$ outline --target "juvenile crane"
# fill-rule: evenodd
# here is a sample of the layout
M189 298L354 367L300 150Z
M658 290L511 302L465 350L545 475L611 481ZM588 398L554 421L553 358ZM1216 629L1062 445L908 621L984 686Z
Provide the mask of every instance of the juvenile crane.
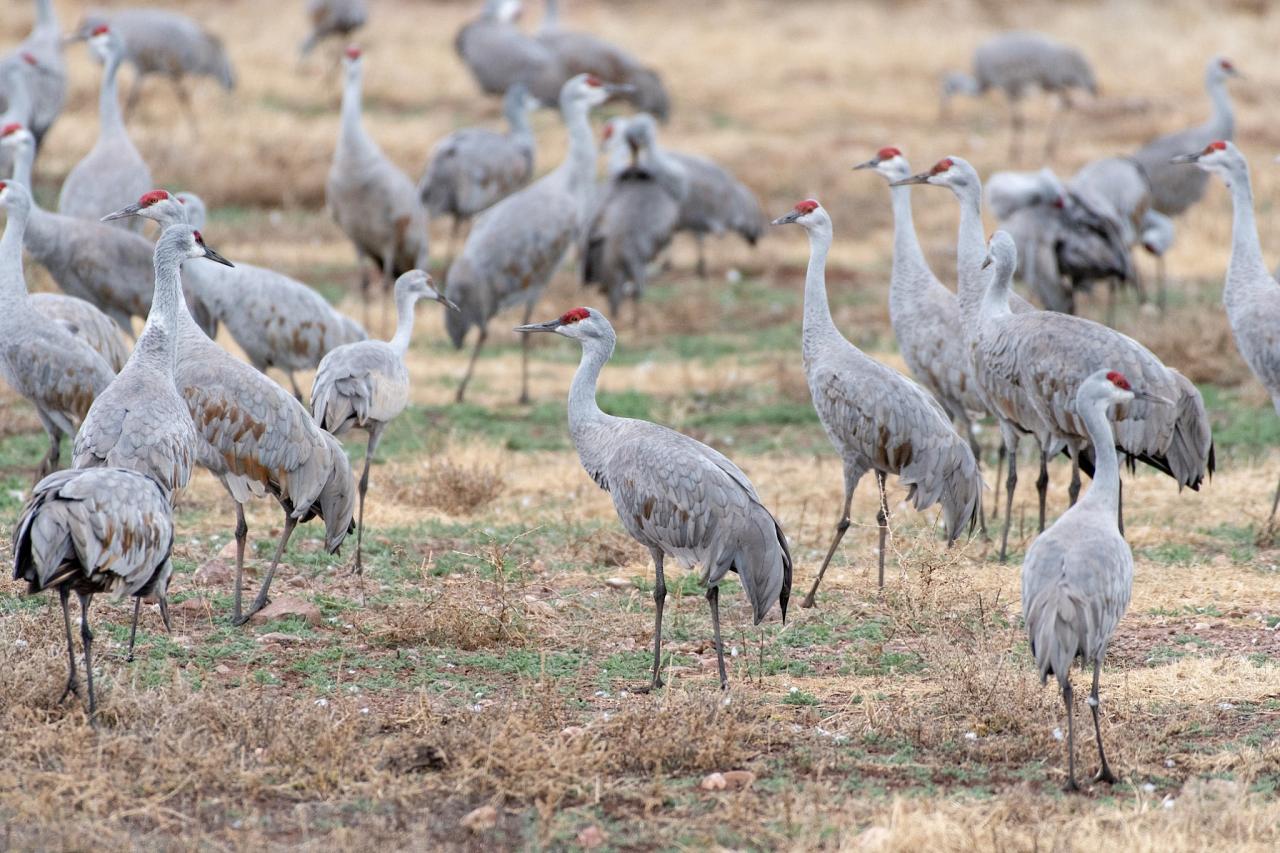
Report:
M300 53L304 58L317 44L326 39L336 37L346 39L366 24L368 15L366 0L308 0L306 10L312 29L300 48Z
M579 340L583 355L570 388L568 403L569 431L584 468L597 484L609 493L624 529L650 551L656 570L655 599L654 660L650 689L661 687L661 631L665 596L664 561L668 556L688 568L702 566L700 578L710 608L722 690L728 685L718 609L719 585L730 571L737 572L758 625L776 600L785 621L792 580L792 563L786 537L744 473L720 452L682 434L650 422L607 415L596 404L598 374L613 352L617 337L607 318L592 308L574 308L553 321L517 327L519 333L548 332Z
M356 491L349 463L338 441L319 427L298 400L261 373L232 356L202 333L182 302L178 309L180 330L176 383L198 432L197 461L221 481L236 505L236 572L233 623L242 624L267 603L272 580L295 526L320 516L325 524L325 548L331 554L337 551L352 527ZM251 499L271 494L285 513L283 528L270 565L249 612L242 611L243 564L248 532L243 506ZM140 207L136 214L168 227L185 223L186 209L171 197Z
M96 220L130 200L136 198L153 185L150 170L130 138L120 111L117 92L116 79L122 56L122 42L105 24L93 29L88 41L90 48L103 64L103 76L99 96L99 136L90 152L74 166L62 184L58 202L58 212L64 215ZM121 225L135 231L139 220L130 220Z
M388 298L396 276L413 268L429 269L427 217L413 183L385 154L362 126L362 99L363 63L360 48L353 46L347 48L344 58L345 77L341 110L341 127L326 185L326 200L335 221L355 246L368 324L370 278L365 263L366 258L379 269Z
M1059 683L1068 722L1066 791L1077 791L1074 748L1074 704L1069 669L1076 658L1093 669L1092 689L1089 698L1101 767L1093 782L1118 782L1106 759L1100 728L1099 672L1110 640L1129 603L1133 579L1132 552L1116 523L1120 497L1119 463L1108 413L1112 408L1144 400L1166 404L1144 390L1134 390L1121 372L1099 369L1078 385L1073 407L1085 424L1092 445L1097 448L1093 483L1083 497L1030 545L1022 567L1022 610L1032 653L1043 684L1051 673ZM995 263L1010 263L1013 249L1010 241L1007 256Z
M877 522L879 529L878 584L883 587L886 537L888 530L885 478L894 473L909 490L908 497L919 511L941 503L948 543L954 542L977 518L982 483L978 465L966 439L955 433L939 403L916 383L865 355L842 335L834 323L827 300L825 266L832 239L832 223L826 211L815 200L805 200L773 224L797 223L806 230L811 247L805 285L802 343L804 366L814 405L828 437L843 459L845 494L843 508L833 541L803 606L810 607L827 566L849 526L851 502L858 483L866 471L874 471L879 491Z
M516 305L524 305L526 322L543 290L585 225L595 196L596 144L590 127L589 112L621 88L581 74L564 83L560 101L562 115L569 132L569 146L564 160L556 169L494 205L476 221L458 258L449 269L445 294L460 310L445 313L446 329L455 348L461 348L470 327L478 327L475 348L455 398L461 403L487 335L487 324L497 312ZM522 342L521 402L528 402L528 338Z
M529 112L538 106L523 83L515 83L504 96L504 115L508 125L507 133L503 134L480 128L464 128L449 134L436 145L418 185L420 196L430 216L451 215L453 224L448 256L451 262L457 238L462 224L526 184L533 174L536 149L535 141L529 121Z
M204 258L227 265L231 263L206 246L199 232L184 224L165 229L155 247L155 291L147 321L125 368L95 400L75 438L74 467L124 467L149 475L172 497L187 485L197 453L197 436L189 413L175 382L175 367L178 361L179 311L185 305L181 294L180 267L187 259Z
M354 571L362 574L362 550L363 516L371 464L383 431L407 406L409 391L409 375L405 360L414 324L414 306L419 299L428 298L457 310L432 287L431 277L422 270L412 270L398 277L395 288L398 327L390 341L365 340L340 346L329 352L320 363L312 388L311 409L315 422L337 438L355 428L366 430L367 440L364 468L358 486L357 542Z
M0 181L0 207L8 211L5 229L0 241L0 342L0 375L19 394L31 402L49 439L49 449L38 469L34 480L38 481L58 467L62 436L73 436L94 400L112 381L114 370L97 351L71 334L64 326L33 307L27 292L22 265L23 236L31 209L31 199L24 185L10 181Z
M69 596L74 591L81 606L81 635L87 686L89 716L92 721L97 711L91 650L93 637L88 614L94 594L109 593L117 600L126 595L135 597L134 629L130 634L129 659L131 659L141 597L156 595L167 630L170 626L166 593L171 569L170 556L173 540L173 527L168 496L157 482L133 470L110 467L55 472L38 483L20 513L13 537L14 579L26 582L29 595L53 588L58 591L66 635L69 671L66 687L59 701L79 692L69 609Z

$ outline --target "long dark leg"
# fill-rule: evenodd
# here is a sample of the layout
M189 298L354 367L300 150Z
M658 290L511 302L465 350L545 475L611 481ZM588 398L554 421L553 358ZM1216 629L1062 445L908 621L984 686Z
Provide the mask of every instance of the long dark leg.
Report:
M721 690L727 689L728 682L723 650L718 603L718 585L711 587L706 594L711 613L713 627L714 639L717 655Z
M661 663L662 627L664 606L666 595L666 589L663 565L664 555L660 550L651 549L655 567L655 584L653 595L655 606L654 645L654 656L652 676L649 690L663 687L664 683L660 675Z
M64 691L57 702L61 703L69 694L78 695L78 684L76 672L76 662L69 615L69 599L70 591L65 585L58 588L59 596L64 618L64 626L66 635L69 669L68 680Z
M1072 475L1071 482L1069 486L1069 505L1074 506L1077 502L1082 485L1079 462L1079 457L1083 447L1078 445L1072 448Z
M1025 125L1025 121L1020 109L1018 98L1013 98L1009 100L1010 112L1011 131L1010 142L1010 162L1017 164L1020 159L1020 145Z
M297 524L297 520L290 514L286 513L285 525L271 564L268 570L257 595L249 611L244 616L237 619L236 624L243 624L255 613L263 608L268 602L269 591L273 576L293 531Z
M1165 261L1163 256L1156 256L1157 274L1157 306L1162 316L1165 312L1167 307L1167 285L1165 267Z
M845 490L845 497L842 515L836 526L836 532L823 562L810 590L801 603L802 608L810 608L814 606L816 592L832 558L837 548L850 525L850 511L853 494L861 475L852 473L846 469L844 476Z
M1040 461L1040 471L1036 483L1039 502L1039 533L1045 530L1046 517L1047 490L1049 481L1048 466L1048 455L1046 450L1042 447Z
M359 575L363 572L362 552L363 519L366 495L369 481L370 468L380 437L381 427L374 427L369 430L369 434L363 471L359 484L359 500L357 530L357 542L355 559L354 572Z
M81 633L86 673L86 677L89 705L89 718L93 723L96 713L96 701L93 680L91 649L93 637L89 624L88 613L92 598L92 593L77 593L80 601L82 616Z
M294 396L302 404L304 398L296 377L293 371L288 371L288 377L291 384Z
M197 135L199 134L199 128L197 114L193 107L192 100L189 92L186 87L185 82L182 77L177 77L172 80L176 95L187 117L193 132Z
M370 299L371 280L370 269L358 247L356 251L357 257L356 261L359 280L359 287L363 311L363 323L366 329L371 328Z
M395 261L398 255L398 245L394 242L384 254L382 271L383 275L383 288L381 304L381 317L380 326L385 331L390 331L389 307L393 298Z
M1117 521L1118 531L1123 537L1125 530L1124 524L1123 501L1123 482L1121 479L1118 484L1118 498Z
M1011 517L1012 505L1017 483L1017 446L1016 442L1011 446L1006 447L1007 453L1008 469L1006 478L1005 515L1002 533L1001 546L999 560L1003 563L1007 558L1007 546L1011 523Z
M42 423L46 431L49 441L49 447L37 470L33 484L38 484L40 480L57 470L60 459L61 430L52 422L41 416Z
M878 586L882 589L884 585L885 551L888 528L888 519L887 500L885 488L885 474L877 469L876 476L879 493L879 505L877 515L877 522L879 529L879 549Z
M472 377L481 349L485 342L487 335L487 328L482 327L479 331L471 359L470 360L465 374L459 386L455 396L455 402L462 403L467 386Z
M1052 97L1053 108L1049 120L1044 151L1044 158L1045 162L1051 162L1055 155L1061 134L1061 129L1065 120L1064 111L1068 105L1062 97Z
M1002 482L1003 469L1007 452L1007 447L1003 442L998 446L997 461L997 467L994 480L994 490L993 503L998 518L1000 490Z
M528 364L531 341L531 335L526 334L521 336L522 354L521 389L519 404L526 404L530 402L528 391ZM523 325L529 324L534 306L531 300L525 307Z
M126 662L134 662L134 650L136 637L136 633L139 620L140 612L141 596L135 596L135 604L130 633L128 652L126 658Z
M246 547L248 528L244 513L244 507L240 502L235 501L237 522L235 530L236 548L236 563L233 612L233 624L242 624L242 599L244 556Z
M1100 710L1099 687L1101 660L1101 654L1094 663L1092 689L1089 700L1094 724L1097 745L1100 761L1100 770L1093 779L1094 783L1101 782L1113 784L1119 781L1112 772L1105 756L1100 728Z
M1068 769L1068 782L1064 788L1069 792L1079 791L1075 776L1074 729L1073 698L1072 688L1068 680L1062 686L1062 696L1067 715L1068 729L1067 747Z
M705 234L698 233L694 235L697 248L697 252L696 273L699 279L705 280L707 274L705 256Z

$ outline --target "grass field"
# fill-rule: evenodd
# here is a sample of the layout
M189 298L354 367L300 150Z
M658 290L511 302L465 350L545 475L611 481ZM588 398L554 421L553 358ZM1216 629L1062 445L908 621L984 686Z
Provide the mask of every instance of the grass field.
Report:
M981 539L943 548L933 513L916 515L895 483L887 586L875 589L875 489L864 481L851 529L813 608L755 627L736 583L722 597L732 690L718 691L709 617L696 578L670 571L664 692L645 696L652 637L652 569L646 552L621 531L608 498L585 476L567 439L563 401L578 353L571 341L537 340L530 406L517 406L519 343L498 318L465 406L449 403L467 356L449 348L436 304L422 306L411 355L412 405L385 435L372 476L363 586L321 550L316 526L302 527L272 589L305 614L239 629L229 626L232 510L216 481L201 471L178 509L173 634L145 607L137 661L124 663L130 607L102 599L94 605L100 721L94 730L77 702L58 704L66 661L56 598L26 598L16 583L0 590L0 845L7 849L759 849L1275 850L1280 838L1280 552L1260 535L1280 468L1280 421L1235 351L1218 298L1230 240L1228 198L1219 185L1180 224L1167 317L1125 302L1118 323L1200 384L1215 419L1219 472L1200 493L1178 493L1169 480L1142 471L1125 482L1127 529L1137 562L1134 595L1103 672L1103 736L1121 784L1066 796L1059 696L1037 682L1020 622L1019 562L1034 533L1034 490L1025 487L1016 505L1014 556L1003 566ZM756 189L774 216L812 194L836 220L830 291L837 322L851 339L900 369L885 306L892 221L882 179L848 167L895 143L922 169L946 153L964 154L984 172L1006 165L1007 131L998 101L960 103L949 123L937 119L936 78L992 29L1034 25L1081 44L1098 67L1103 96L1069 117L1058 171L1202 119L1201 67L1212 52L1227 52L1249 78L1234 88L1242 148L1251 158L1265 246L1275 245L1273 200L1280 196L1276 45L1280 18L1246 3L965 3L588 2L569 2L568 20L631 46L663 70L676 102L667 144L720 158ZM692 245L682 240L602 379L604 409L668 423L724 450L744 467L792 539L798 600L816 572L840 508L840 465L810 407L798 353L805 240L780 228L753 251L730 241L712 245L713 278L692 277ZM350 250L323 210L323 183L337 127L337 82L320 61L297 68L303 3L182 2L226 38L242 82L231 97L201 84L199 130L188 127L163 84L153 83L131 128L158 181L205 196L213 213L204 235L224 255L297 274L360 318ZM366 34L369 128L415 179L435 139L457 125L498 122L499 105L479 99L450 42L476 3L376 0ZM38 192L46 200L96 136L94 66L72 47L73 94L37 165ZM32 408L0 388L0 523L10 528L45 445ZM955 206L948 193L920 188L914 208L927 253L944 280L953 266ZM266 567L281 517L263 501L250 513L254 568ZM535 320L589 302L566 269L543 299ZM542 169L564 148L555 116L536 115ZM3 45L26 33L30 5L12 0L0 24ZM1054 468L1050 512L1063 511L1068 470ZM1097 769L1092 737L1080 737L1081 775ZM80 3L57 3L65 27L81 13ZM51 286L43 271L29 271L33 288Z

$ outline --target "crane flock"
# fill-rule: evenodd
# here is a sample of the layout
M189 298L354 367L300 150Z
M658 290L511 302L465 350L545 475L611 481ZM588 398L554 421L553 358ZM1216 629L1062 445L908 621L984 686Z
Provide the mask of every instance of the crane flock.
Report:
M228 261L206 245L201 198L156 188L149 166L130 138L115 84L122 62L135 65L132 107L143 75L165 73L189 107L184 78L208 74L230 89L236 78L219 40L192 19L152 9L88 17L64 40L51 0L37 0L32 35L0 60L0 207L6 214L0 260L0 377L33 406L50 441L14 533L14 575L33 593L56 588L62 604L70 670L65 695L79 692L69 610L70 592L78 595L90 719L96 713L88 609L95 593L158 597L166 627L175 505L197 466L218 478L235 503L236 573L233 622L240 625L267 603L272 578L297 524L320 517L331 555L355 529L354 571L363 571L364 503L379 439L412 398L407 362L418 299L440 301L448 337L459 349L474 326L474 350L455 397L462 401L494 317L513 306L523 310L520 403L528 402L528 343L533 332L576 339L582 354L567 397L568 432L588 475L610 495L623 529L650 552L655 571L652 689L661 688L665 560L702 569L722 688L728 687L719 609L720 583L735 572L758 625L776 604L785 623L795 567L788 538L746 474L720 451L659 424L609 415L597 404L596 383L618 340L610 320L595 308L574 308L545 323L528 322L544 290L576 248L582 283L601 286L615 320L627 298L637 307L656 262L679 231L697 236L699 275L705 272L703 237L733 230L754 246L766 222L755 193L716 162L662 146L658 126L673 110L661 76L629 53L591 34L565 29L553 0L537 33L519 28L520 0L490 0L457 35L456 50L484 93L502 96L507 133L468 127L439 140L417 185L387 157L362 124L365 53L353 44L342 52L340 128L326 185L326 206L354 247L367 319L374 267L398 315L391 340L375 340L303 282L269 269ZM1057 679L1068 716L1067 787L1076 790L1071 664L1093 665L1091 705L1101 767L1095 781L1116 782L1101 745L1099 686L1102 661L1131 596L1134 564L1124 533L1120 461L1141 462L1196 490L1216 469L1209 412L1197 387L1132 337L1073 314L1075 292L1096 280L1133 281L1132 246L1162 258L1174 240L1173 219L1202 198L1210 173L1225 181L1235 210L1223 300L1237 347L1280 411L1280 291L1262 259L1247 162L1231 139L1236 126L1226 82L1239 74L1231 60L1214 56L1204 70L1213 116L1203 125L1156 139L1132 154L1093 161L1064 183L1050 170L996 173L985 195L1003 230L984 238L982 178L967 160L952 154L914 175L901 149L889 146L853 168L877 172L890 186L894 233L887 312L910 378L867 355L841 334L829 307L825 262L833 242L833 219L817 200L804 200L772 224L798 224L809 236L800 356L815 410L842 463L844 496L836 531L803 604L808 607L850 524L853 494L867 471L878 480L878 582L883 587L890 517L885 479L894 474L919 512L939 505L947 544L985 525L977 420L994 418L1008 468L999 559L1007 557L1020 440L1029 435L1039 448L1039 531L1022 564L1022 610L1036 669ZM943 97L1001 89L1010 102L1014 161L1023 125L1019 103L1032 88L1067 100L1074 89L1097 93L1095 73L1080 51L1037 33L1006 33L977 48L973 75L948 75ZM30 178L41 140L65 106L67 77L61 51L78 38L102 61L98 139L62 183L56 214L34 202ZM954 289L932 272L915 231L911 185L949 188L960 207ZM285 513L275 555L250 608L242 607L247 501L269 494ZM325 38L348 36L368 21L366 3L310 1L304 55ZM539 178L531 113L539 104L557 107L569 137L563 161ZM430 274L429 219L446 215L470 230L437 290ZM1071 459L1070 509L1050 525L1046 507L1049 461L1064 451ZM603 183L591 113L617 97L636 109L607 123ZM28 294L23 250L55 280L64 294ZM357 428L366 432L364 467L358 484L338 439ZM213 340L222 325L244 352L243 362ZM1031 284L1044 309L1012 293L1016 276ZM315 369L308 409L294 373ZM62 438L74 437L71 469L59 470ZM145 218L161 228L154 242L138 228ZM290 391L266 375L272 367L287 373ZM134 317L146 320L130 351Z

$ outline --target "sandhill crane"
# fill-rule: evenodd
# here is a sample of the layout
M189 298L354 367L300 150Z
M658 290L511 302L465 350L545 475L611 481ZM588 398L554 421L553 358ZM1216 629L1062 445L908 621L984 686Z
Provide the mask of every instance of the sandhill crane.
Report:
M90 152L73 167L62 184L58 202L58 211L64 215L96 220L147 191L153 184L150 170L130 138L120 111L116 83L116 77L122 57L122 42L105 24L93 30L88 40L89 46L103 64L103 76L99 97L99 136ZM121 226L136 231L139 220L121 222Z
M174 225L163 232L155 247L155 290L147 322L125 367L95 400L76 435L73 460L76 467L125 467L149 475L172 496L187 485L197 453L197 433L174 378L179 336L179 306L183 304L180 277L180 266L189 258L205 258L227 265L231 264L204 244L200 232L185 225Z
M27 126L32 119L34 111L33 92L36 77L40 72L36 56L27 52L21 52L15 55L0 58L0 101L3 105L0 115L0 126ZM14 165L14 158L11 150L0 148L0 177L11 175ZM35 147L33 135L33 151Z
M832 223L825 210L815 200L805 200L772 224L798 223L807 231L810 243L810 257L805 284L802 348L804 366L814 405L831 442L843 459L845 494L842 513L825 560L802 606L811 607L823 575L850 522L850 507L856 486L867 471L875 471L880 498L877 519L880 534L878 583L884 586L884 554L888 525L885 480L888 474L897 474L918 511L941 503L948 542L954 542L977 518L982 482L977 463L966 439L955 433L939 403L916 383L865 355L839 332L831 316L826 293L825 266L832 239Z
M569 131L569 146L564 160L555 170L491 207L474 223L461 252L448 271L446 295L461 310L445 314L446 329L455 348L461 348L468 329L479 327L473 354L455 397L461 402L486 337L488 321L500 310L523 303L527 320L538 297L585 225L595 196L594 181L597 151L588 113L621 88L582 74L565 83L560 98L562 116ZM520 402L528 402L527 370L528 338L522 342L523 354Z
M737 572L758 625L776 600L785 623L792 579L792 563L786 537L744 473L724 455L697 441L665 427L645 421L611 416L601 411L595 399L598 374L613 352L617 337L607 318L592 308L574 308L553 321L517 327L518 333L550 332L580 341L582 356L567 399L569 431L584 469L611 497L624 529L650 551L656 570L655 599L654 661L650 689L661 687L661 630L665 596L664 559L669 556L688 568L701 564L700 581L707 589L722 688L727 687L718 605L719 584L730 571Z
M538 42L548 48L559 62L549 68L559 68L560 77L547 73L535 78L535 94L546 103L554 104L564 81L577 74L592 74L607 82L628 84L635 88L623 95L637 110L649 113L664 121L670 116L670 98L658 73L621 48L591 34L563 29L559 25L558 0L546 0L546 15L535 37Z
M624 298L630 297L633 304L633 319L638 320L638 303L647 285L648 267L667 247L679 221L681 205L688 191L688 182L684 170L667 158L655 156L656 129L652 117L642 113L628 123L625 131L632 154L632 165L611 179L585 232L585 250L582 262L583 284L597 284L607 293L611 314L618 315Z
M1018 160L1021 135L1025 126L1019 105L1029 90L1038 89L1053 96L1059 105L1070 106L1072 90L1082 90L1096 96L1097 86L1093 69L1079 50L1040 33L1020 31L997 34L981 43L972 54L972 75L961 72L950 72L944 78L942 89L942 108L945 113L950 98L957 94L981 95L992 89L1000 89L1008 100L1011 124L1010 159ZM1059 122L1051 121L1045 149L1046 159L1051 158L1056 144Z
M484 93L492 95L504 95L515 83L524 83L535 91L541 91L543 78L559 83L565 79L559 59L550 48L519 30L515 23L522 10L521 0L485 0L481 13L477 18L464 25L455 38L454 48Z
M27 117L10 119L30 126L38 145L61 112L65 103L67 84L65 65L62 53L62 35L52 0L35 0L36 21L28 37L20 43L11 56L20 57L24 53L36 61L31 64L38 72L29 77L30 113ZM0 63L10 58L4 57Z
M216 320L224 325L254 367L265 373L273 366L287 373L295 398L303 398L294 371L315 369L326 354L336 347L368 338L365 329L335 309L315 290L303 283L269 269L247 264L238 264L234 267L217 267L203 270L199 280L201 299ZM134 216L143 208L172 199L180 202L190 224L197 229L202 225L204 205L197 195L186 193L175 196L164 190L155 190L142 195L137 202L109 215L108 220Z
M141 235L98 222L48 212L33 202L24 244L31 256L47 269L63 292L89 302L115 321L121 330L133 337L132 317L145 317L150 307L152 294L154 245ZM34 140L30 132L21 126L9 125L0 132L0 149L14 154L14 181L30 188ZM192 275L184 290L189 301L202 306L198 277Z
M185 84L188 77L208 76L215 80L228 92L235 87L235 74L221 40L190 17L168 10L153 8L124 8L119 10L91 12L81 20L79 31L83 34L101 25L108 25L123 41L124 58L132 65L135 75L126 103L126 112L131 113L139 98L144 77L154 74L169 78L180 101L194 125L195 117L190 95Z
M336 222L355 246L367 321L370 279L364 262L366 258L377 266L383 277L385 296L389 296L395 277L413 268L428 269L427 217L413 183L384 153L362 126L362 101L363 62L359 47L347 47L344 58L345 76L341 110L341 127L326 185L326 201Z
M33 307L27 293L22 267L23 235L31 209L30 196L24 185L0 180L0 206L8 210L6 226L0 241L0 341L0 374L15 391L32 403L49 439L49 449L39 467L35 480L39 480L58 467L62 435L73 435L96 397L107 388L114 375L114 369L87 344L73 336L64 326Z
M272 578L296 525L320 516L325 522L325 548L335 554L352 527L356 489L347 457L337 440L319 427L296 398L255 369L235 358L202 333L183 304L179 306L179 349L175 380L199 435L198 462L219 478L236 505L236 571L233 622L240 625L267 603ZM243 563L248 531L243 507L252 497L274 496L285 513L283 529L271 563L249 612L242 612ZM186 209L171 198L140 208L137 213L166 227L185 222Z
M29 295L28 302L37 312L61 325L75 337L87 344L100 355L114 373L119 372L127 361L129 352L123 341L119 326L101 311L85 300L59 293L35 293Z
M306 10L312 29L300 48L300 54L304 57L321 41L336 36L345 40L366 24L368 15L366 0L308 0Z
M1201 125L1159 137L1135 152L1131 157L1141 166L1150 184L1152 196L1151 206L1160 213L1173 217L1179 215L1201 199L1209 177L1200 170L1183 168L1170 162L1171 158L1200 150L1214 141L1233 139L1235 127L1234 116L1227 83L1230 78L1241 76L1233 62L1225 57L1213 57L1205 68L1204 84L1212 106L1211 117Z
M74 591L80 600L82 638L90 720L96 713L91 650L93 637L87 614L94 594L111 593L117 600L126 595L135 596L134 632L130 632L130 660L141 598L152 594L158 598L165 627L169 627L166 593L171 569L170 556L173 540L173 527L168 496L156 481L131 469L109 468L57 471L39 482L20 513L13 539L14 579L27 582L29 595L55 587L60 597L67 643L69 671L66 687L59 701L79 692L69 610L69 596Z
M1093 781L1111 784L1118 781L1108 765L1101 738L1099 683L1101 666L1110 640L1130 601L1133 577L1133 555L1116 522L1120 499L1119 463L1108 413L1114 407L1141 401L1168 403L1143 390L1133 389L1123 373L1100 369L1081 382L1071 401L1097 451L1093 482L1084 496L1031 544L1022 566L1022 611L1032 653L1043 684L1051 673L1056 677L1067 713L1068 792L1078 790L1075 774L1073 694L1069 669L1076 658L1093 667L1093 682L1089 698L1101 767Z
M1276 330L1280 328L1280 291L1263 258L1257 227L1248 163L1237 147L1228 140L1215 140L1199 152L1180 155L1174 159L1179 164L1192 164L1221 178L1230 191L1233 207L1232 246L1223 289L1223 302L1238 350L1272 399L1276 411L1280 415L1280 348L1277 344ZM1273 530L1277 507L1280 503L1279 484L1268 521L1268 530Z
M364 469L358 485L359 495L355 573L362 573L363 514L371 464L383 431L404 409L408 402L409 374L404 360L414 326L414 305L420 298L432 299L454 309L432 286L431 276L420 270L412 270L399 277L396 283L397 327L394 335L388 342L369 340L347 344L330 351L321 362L312 387L311 410L316 423L335 436L340 437L354 428L366 430L367 440Z
M1152 353L1136 341L1092 320L1048 311L1013 314L1008 308L1008 294L1017 253L1012 237L1002 230L993 237L991 256L996 263L981 310L976 359L978 379L984 388L1003 389L1001 395L1016 395L1020 405L1030 405L1048 429L1047 456L1056 455L1065 445L1074 461L1069 497L1074 505L1080 489L1080 458L1089 449L1096 459L1100 451L1090 444L1090 435L1080 413L1070 405L1081 386L1098 370L1115 368L1136 379L1168 404L1134 403L1116 429L1115 448L1173 477L1178 484L1197 491L1205 474L1214 472L1214 453L1208 417L1198 391L1178 373L1164 366Z
M418 185L422 201L431 217L450 215L454 219L448 257L452 260L456 240L462 223L523 186L531 179L534 169L536 148L528 113L538 105L523 83L515 83L504 96L504 115L508 125L507 133L503 134L480 128L464 128L449 134L435 146Z

